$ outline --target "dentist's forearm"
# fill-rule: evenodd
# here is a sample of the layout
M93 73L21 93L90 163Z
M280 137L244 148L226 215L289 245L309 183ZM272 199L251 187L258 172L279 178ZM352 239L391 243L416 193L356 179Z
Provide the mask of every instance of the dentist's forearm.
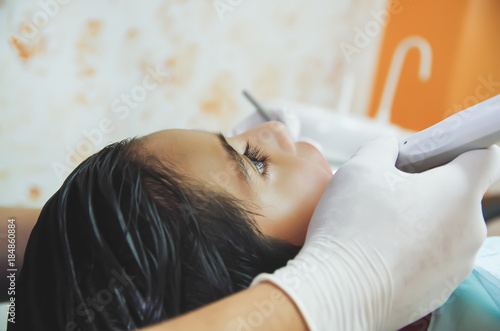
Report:
M189 313L176 318L141 330L142 331L198 330L202 331L239 330L272 331L306 331L307 327L298 309L293 302L281 289L270 283L264 282Z

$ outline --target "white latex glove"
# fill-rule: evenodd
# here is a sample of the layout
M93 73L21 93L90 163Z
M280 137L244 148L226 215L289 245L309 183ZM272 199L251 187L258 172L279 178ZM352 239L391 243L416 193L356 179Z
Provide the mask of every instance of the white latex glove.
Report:
M288 130L293 141L295 142L298 140L300 133L300 121L298 115L294 111L284 108L266 108L267 113L271 116L272 120L277 121L284 123ZM256 111L247 117L240 123L230 132L226 136L231 137L238 135L266 122L266 120L261 114Z
M486 228L482 215L480 202L487 188L500 177L500 149L496 147L464 153L449 164L418 174L408 174L400 171L394 166L398 153L397 139L393 137L384 137L367 144L358 151L355 156L337 171L316 208L308 229L305 245L296 258L272 274L260 274L251 285L267 280L282 288L295 302L311 330L396 330L426 315L443 304L457 286L473 269L475 255L486 235Z

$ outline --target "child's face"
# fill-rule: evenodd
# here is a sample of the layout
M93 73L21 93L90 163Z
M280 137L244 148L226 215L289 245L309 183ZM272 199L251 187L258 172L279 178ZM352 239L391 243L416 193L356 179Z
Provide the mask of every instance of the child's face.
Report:
M268 122L240 135L227 139L226 148L223 138L210 132L191 130L165 130L151 134L143 139L146 148L158 156L175 164L178 171L194 179L216 187L221 187L241 200L250 202L260 207L256 212L261 215L255 218L258 225L264 234L296 244L303 244L310 219L319 200L332 176L332 171L325 159L315 148L304 142L293 143L285 126L278 122ZM267 163L263 161L262 155L266 155L270 158ZM235 149L234 158L230 156L229 149ZM248 141L250 149L245 153Z

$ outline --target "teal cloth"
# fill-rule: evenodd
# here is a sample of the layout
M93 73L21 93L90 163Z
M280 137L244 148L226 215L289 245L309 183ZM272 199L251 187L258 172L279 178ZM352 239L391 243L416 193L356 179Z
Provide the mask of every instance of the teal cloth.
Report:
M488 237L476 257L475 267L471 274L456 289L445 304L432 313L431 321L428 330L433 331L500 331L500 237Z

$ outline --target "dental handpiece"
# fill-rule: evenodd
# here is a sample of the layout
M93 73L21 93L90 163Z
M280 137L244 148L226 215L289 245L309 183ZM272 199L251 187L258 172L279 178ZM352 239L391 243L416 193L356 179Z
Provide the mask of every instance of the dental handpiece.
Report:
M461 154L471 150L486 148L500 141L500 95L496 96L457 113L430 127L414 134L399 143L399 155L396 164L397 168L406 172L417 173L448 163Z

